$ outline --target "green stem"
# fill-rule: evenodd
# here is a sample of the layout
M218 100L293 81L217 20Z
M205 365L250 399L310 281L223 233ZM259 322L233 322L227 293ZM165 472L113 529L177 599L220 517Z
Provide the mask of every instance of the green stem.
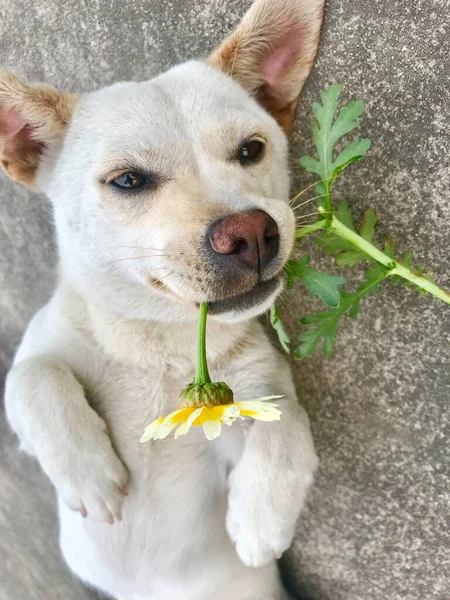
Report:
M384 272L379 275L373 280L369 283L365 282L359 286L355 292L351 295L351 299L344 299L337 309L335 311L335 320L337 321L340 316L341 316L353 305L360 302L360 300L370 293L373 289L377 287L382 281L388 277L388 272Z
M363 238L354 231L346 226L338 220L334 214L333 214L329 228L333 233L350 242L376 261L380 263L388 269L393 269L396 265L394 260L386 254L378 249L374 245Z
M296 231L296 239L299 239L325 227L327 222L326 219L321 219L311 225L306 226L302 227Z
M324 183L325 193L325 212L329 215L331 215L333 209L331 199L331 178L330 178ZM330 221L329 216L327 219L327 223L331 222Z
M199 313L197 335L197 355L196 374L193 383L199 385L211 382L207 364L206 351L206 328L208 308L207 303L200 303Z
M450 294L429 280L422 276L416 274L403 265L397 263L395 267L389 272L389 275L398 275L424 290L447 304L450 304Z
M413 272L412 270L397 262L385 253L380 250L338 220L333 213L328 229L340 237L350 242L361 250L373 259L387 268L389 272L389 276L397 275L409 281L444 302L450 305L450 294L426 278ZM319 212L325 212L324 210L319 208Z

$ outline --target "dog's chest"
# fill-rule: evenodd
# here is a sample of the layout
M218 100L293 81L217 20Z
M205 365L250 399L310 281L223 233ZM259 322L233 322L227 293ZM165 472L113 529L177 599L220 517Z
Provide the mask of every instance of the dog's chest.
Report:
M115 551L110 553L102 549L103 560L111 562L111 567L124 577L147 578L150 563L157 569L159 561L180 566L185 561L186 547L190 556L198 556L212 531L220 544L226 538L224 526L225 520L227 462L218 455L215 446L206 440L200 428L193 428L187 436L175 440L172 435L166 439L140 444L139 440L146 425L157 417L165 415L177 408L179 391L186 383L183 378L175 377L167 370L146 370L108 361L95 380L92 376L84 383L87 396L93 407L106 422L114 445L129 472L129 493L123 508L122 528L126 528L125 539L134 539L133 544L123 545L118 540L110 541ZM98 526L87 524L87 533L93 538L98 536ZM160 557L161 547L169 553L170 559ZM129 565L130 572L126 572L124 565ZM142 561L146 567L141 574ZM174 544L174 535L178 541Z
M188 470L194 478L205 476L202 471L217 468L217 450L227 448L226 455L239 454L242 448L244 423L236 423L230 432L227 427L215 445L207 441L201 427L193 427L187 435L175 440L172 434L166 439L141 444L140 439L146 426L154 420L178 409L180 392L192 379L192 375L181 375L172 368L143 368L104 358L101 368L97 368L84 379L83 384L88 401L94 409L106 422L114 447L132 475L135 481L141 481L151 472L155 478L156 472L163 471L165 478L172 475L176 478L180 469L187 474Z
M94 373L90 373L83 383L88 400L96 412L106 421L111 436L118 450L128 454L133 451L139 453L142 446L138 443L146 425L158 417L166 415L177 408L179 392L187 382L182 377L175 375L171 369L158 368L146 369L136 366L109 359L104 359L100 368Z

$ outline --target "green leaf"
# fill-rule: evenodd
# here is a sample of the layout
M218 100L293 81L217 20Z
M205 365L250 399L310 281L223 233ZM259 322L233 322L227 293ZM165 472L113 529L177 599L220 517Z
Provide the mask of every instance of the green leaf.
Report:
M312 136L317 152L323 175L322 179L331 178L332 172L332 156L334 144L330 138L333 125L333 119L337 109L341 92L341 86L337 84L332 84L323 91L321 93L322 104L318 103L313 103L313 112L316 117L312 125Z
M330 133L330 143L334 146L339 139L354 129L359 126L359 117L364 111L365 106L363 100L355 100L350 102L340 113L336 119Z
M289 261L285 267L288 277L288 288L292 289L294 279L300 279L307 287L311 297L316 296L320 298L323 302L329 306L334 307L339 304L340 296L339 286L344 284L347 280L341 276L325 274L309 266L310 256L305 256L297 261L293 260Z
M368 260L366 253L360 250L348 250L350 251L341 252L336 256L335 261L336 265L341 266L353 267L360 262Z
M378 218L375 212L371 208L367 208L364 213L360 228L360 232L361 237L367 241L371 242L373 238L374 233Z
M367 285L370 286L375 283L375 284L386 277L388 274L389 270L385 267L379 263L376 263L368 269L366 273L366 282L362 284L359 289L365 289L361 286Z
M299 359L304 358L313 354L320 340L321 335L317 335L316 330L312 330L303 333L298 337L303 343L298 346L295 350L294 354L295 358Z
M308 155L303 155L300 160L300 164L304 167L307 172L316 173L322 180L324 176L322 168L319 161Z
M321 321L328 316L328 312L318 312L313 314L307 315L305 316L300 319L300 324L304 325L308 325L320 322Z
M322 350L324 355L327 357L331 354L333 349L334 343L337 333L337 320L334 327L329 327L325 333L323 339L324 337Z
M407 251L409 252L406 252L401 262L404 266L412 270L414 270L413 262L414 260L414 256L412 251Z
M331 84L320 93L322 104L315 102L312 105L312 109L315 116L320 127L327 130L331 129L332 122L338 106L342 88L341 84Z
M363 156L358 156L350 159L343 164L339 166L334 169L330 180L330 185L334 183L334 182L339 176L344 169L350 164L354 162L357 162Z
M340 301L338 305L330 310L325 312L320 312L305 316L301 319L300 323L307 326L314 325L300 334L299 339L302 343L295 349L294 354L296 358L301 359L313 354L321 341L323 341L322 352L327 357L332 351L337 332L337 328L339 320L346 312L350 318L354 319L358 315L361 300L370 293L377 291L380 284L388 275L389 270L379 264L375 264L366 273L366 278L364 282L360 284L354 292L349 293L342 291L340 294Z
M384 251L390 258L394 258L395 250L395 242L393 239L389 238L385 240L384 245Z
M284 350L288 353L291 351L289 346L290 342L290 338L279 316L279 308L275 305L270 308L270 323L277 333L279 341Z
M312 138L316 148L318 160L312 157L302 157L301 163L307 171L318 174L321 179L329 181L324 184L329 187L345 167L359 159L366 153L370 146L370 139L355 140L342 149L337 158L333 161L334 147L340 139L359 126L359 118L364 110L364 102L360 100L351 101L336 116L342 88L339 84L332 84L320 93L322 104L315 102L312 107L315 118L312 124Z
M361 159L371 146L371 139L362 139L360 140L355 140L352 142L342 150L333 163L333 177L339 175L347 165L357 161Z
M348 202L344 201L340 201L338 205L336 211L336 216L342 224L343 223L347 227L353 231L356 231Z
M358 316L360 309L360 303L359 301L355 301L349 309L348 314L349 318L354 319Z

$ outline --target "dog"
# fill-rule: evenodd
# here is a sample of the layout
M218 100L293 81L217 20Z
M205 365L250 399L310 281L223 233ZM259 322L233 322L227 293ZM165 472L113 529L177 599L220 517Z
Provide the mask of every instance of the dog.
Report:
M296 522L318 463L305 410L299 406L289 366L271 344L256 318L270 308L283 288L283 268L293 248L296 221L289 205L287 142L302 87L312 67L320 34L324 0L256 0L234 32L207 58L184 63L144 83L119 83L95 92L80 95L61 93L50 86L26 84L3 69L0 74L0 160L10 178L45 194L51 200L59 249L59 281L54 296L31 320L6 380L6 416L24 451L35 457L57 490L61 551L69 568L87 584L119 600L279 600L286 597L275 562L292 543ZM215 441L207 441L198 427L185 437L138 444L147 423L176 409L180 390L191 381L195 370L196 321L200 302L208 302L208 358L213 380L228 382L238 400L280 393L281 421L270 423L238 421Z

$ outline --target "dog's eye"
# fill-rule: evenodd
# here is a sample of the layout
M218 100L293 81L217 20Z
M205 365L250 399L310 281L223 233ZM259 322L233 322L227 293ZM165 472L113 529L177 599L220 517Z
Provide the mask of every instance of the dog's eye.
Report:
M155 184L155 183L152 179L141 174L133 171L122 173L122 174L109 182L114 186L120 189L127 190L135 190L141 188L145 186L151 186Z
M259 162L262 158L264 153L265 145L263 141L259 139L253 139L245 142L241 145L238 151L237 158L241 164L241 165L245 166Z

